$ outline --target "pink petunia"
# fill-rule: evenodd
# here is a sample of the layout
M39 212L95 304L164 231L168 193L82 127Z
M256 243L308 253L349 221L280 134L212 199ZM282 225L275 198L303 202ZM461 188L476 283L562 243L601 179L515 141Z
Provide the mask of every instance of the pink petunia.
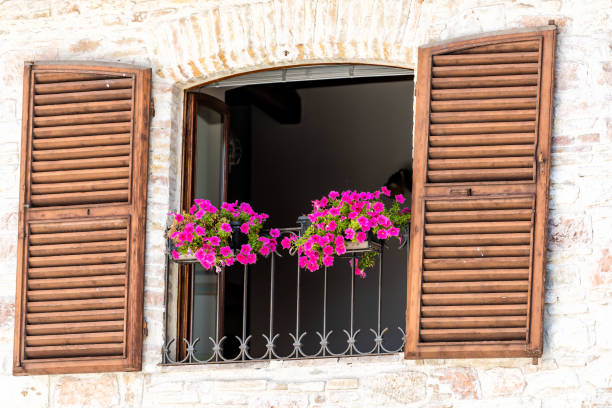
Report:
M388 236L399 236L399 232L400 232L399 228L395 227L392 227L387 230Z
M359 217L357 221L362 227L369 226L369 221L366 217L362 216L360 217Z
M228 258L224 261L226 266L230 266L234 264L235 258L231 257L229 258Z
M403 208L400 212L402 214L411 213L411 209L406 207L407 208Z
M220 249L220 254L224 257L226 257L232 254L232 251L229 246L225 246Z
M228 233L232 231L231 227L229 223L222 223L221 227L219 228L223 231Z
M308 262L308 258L304 256L298 258L298 264L300 268L305 268Z
M383 229L381 229L377 231L377 235L378 239L386 239L388 234L387 235L387 230Z
M395 196L395 200L399 203L402 204L405 202L405 197L403 195L399 194Z
M333 207L329 210L329 214L332 216L336 217L340 215L340 210L338 208L334 207Z
M326 267L330 267L332 266L334 262L334 258L332 256L328 255L324 257L323 258L323 263Z
M198 209L199 208L195 205L194 205L190 208L189 212L192 216Z
M339 193L336 191L330 191L330 194L329 192L328 196L330 200L335 200L339 197Z
M256 254L254 253L252 253L247 256L247 260L248 264L252 264L256 263Z
M213 246L218 246L220 243L220 241L219 237L215 236L208 238L208 242Z
M248 234L249 232L250 227L248 223L243 223L240 228L240 231L245 234Z
M178 251L174 250L173 249L172 254L173 258L176 260L178 260L180 257L180 253Z
M264 246L261 247L259 251L261 255L266 256L270 253L270 249L269 247L264 245Z
M365 233L361 231L356 234L356 239L361 243L365 241L367 237Z
M281 242L281 245L283 249L289 249L291 245L291 239L288 237L284 237Z
M205 228L199 225L195 227L195 230L196 234L201 237L201 236L205 236L206 232Z
M270 235L275 238L278 238L280 236L280 232L279 229L275 228L271 228L273 229L270 229Z
M346 253L346 248L343 243L342 245L337 245L336 247L336 251L337 255L342 255Z
M337 229L337 223L333 220L329 222L326 228L327 231L335 231L336 227Z
M355 231L351 228L347 228L345 231L345 236L347 240L352 240L355 236Z
M241 247L240 253L245 254L247 254L251 253L252 249L252 247L248 244L243 244Z
M390 197L391 193L389 189L385 186L382 186L380 190L382 194L387 195L385 196Z
M242 253L240 253L235 257L236 261L244 265L247 263L247 256Z
M184 219L184 218L181 214L175 213L174 212L175 221L178 223L182 222Z
M323 248L323 252L325 255L329 255L333 254L334 250L332 246L328 245Z
M383 211L384 211L384 204L381 202L377 202L373 204L373 209L377 214Z
M203 210L199 210L195 215L196 219L200 219L205 215L205 211Z

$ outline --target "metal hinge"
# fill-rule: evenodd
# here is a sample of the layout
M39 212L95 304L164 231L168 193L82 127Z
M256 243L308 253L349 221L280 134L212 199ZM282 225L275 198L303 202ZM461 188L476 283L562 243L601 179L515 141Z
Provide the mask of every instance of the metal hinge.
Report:
M150 109L150 113L151 117L154 117L155 115L155 106L154 99L152 99L151 102Z
M147 337L148 335L148 327L146 319L143 319L143 337Z

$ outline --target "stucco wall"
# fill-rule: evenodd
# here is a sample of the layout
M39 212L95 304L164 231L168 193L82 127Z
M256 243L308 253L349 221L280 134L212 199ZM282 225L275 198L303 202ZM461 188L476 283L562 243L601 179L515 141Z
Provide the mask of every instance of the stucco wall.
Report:
M0 2L0 166L3 181L0 185L0 399L5 407L202 406L295 407L401 406L454 407L612 407L612 321L609 303L612 298L612 111L612 21L610 0L466 0L310 1L251 0L229 1L175 0L124 1L114 0L7 0ZM317 361L256 363L216 366L158 367L162 339L163 289L162 223L169 208L175 207L183 87L228 75L277 65L327 61L382 63L415 68L417 45L487 31L545 24L551 18L559 25L553 144L549 260L546 303L546 330L544 356L536 367L527 359L404 361L401 356ZM11 377L17 233L18 181L23 64L26 60L112 60L153 66L153 94L157 111L151 128L145 312L150 334L145 340L143 373Z

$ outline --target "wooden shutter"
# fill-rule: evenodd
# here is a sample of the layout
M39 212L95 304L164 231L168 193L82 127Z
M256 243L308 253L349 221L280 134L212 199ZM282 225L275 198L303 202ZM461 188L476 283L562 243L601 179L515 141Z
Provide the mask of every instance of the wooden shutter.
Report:
M14 363L14 374L62 373L139 370L141 366L143 315L144 256L150 92L151 69L120 65L54 63L50 64L26 64L24 78L20 201Z
M555 26L455 41L419 49L417 77L411 245L410 250L406 358L434 358L540 356L542 352L543 306L549 182L553 75L555 43Z

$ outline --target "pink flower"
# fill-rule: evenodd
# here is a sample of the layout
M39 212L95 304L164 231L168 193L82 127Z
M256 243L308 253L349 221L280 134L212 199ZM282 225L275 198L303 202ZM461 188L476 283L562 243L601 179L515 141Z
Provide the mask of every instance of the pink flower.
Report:
M220 254L224 257L226 257L232 254L232 251L229 246L225 246L220 249Z
M283 249L289 249L291 245L291 239L288 237L284 237L281 242L281 245Z
M368 226L372 228L376 227L378 225L377 218L375 217L372 218L371 217L368 223Z
M206 232L205 228L199 225L197 225L195 229L196 234L199 236L205 236Z
M332 220L332 222L331 220L327 226L326 230L329 231L333 231L337 228L337 224L336 222Z
M335 245L338 246L343 246L344 244L344 238L340 235L335 238Z
M204 210L199 210L195 215L196 219L201 219L205 214Z
M217 208L212 205L209 205L205 210L211 214L215 214L218 210Z
M364 271L358 267L358 263L356 262L352 259L351 260L350 258L349 263L351 266L352 267L354 263L355 263L354 271L355 275L365 278L366 276Z
M228 233L232 231L231 227L229 223L223 223L220 228L223 231Z
M270 253L270 249L269 247L264 245L259 251L261 255L266 256Z
M197 260L198 259L201 263L203 260L205 255L205 251L201 248L194 254Z
M298 258L298 264L300 268L305 268L308 262L308 261L307 257L303 256Z
M339 193L336 191L330 191L330 194L329 192L328 196L330 200L335 200L339 197Z
M344 245L344 244L342 245L337 245L336 247L336 251L337 255L342 255L346 253L346 249Z
M275 238L278 238L280 236L280 232L279 229L275 228L272 228L270 231L270 235Z
M321 230L325 230L325 224L323 223L319 223L315 225L317 226L317 228Z
M367 237L365 233L361 231L356 234L356 239L361 243L365 241Z
M205 262L210 264L214 264L214 263L216 259L215 255L213 253L209 253L204 256L204 260Z
M334 258L332 256L328 255L323 258L323 263L326 267L330 267L332 266L334 262Z
M240 228L240 231L245 234L248 234L249 232L250 227L248 223L243 223Z
M382 186L380 190L382 194L387 195L385 196L390 197L391 192L390 191L386 186Z
M178 260L180 257L180 255L178 251L174 250L173 249L172 254L173 258L176 260Z
M248 264L252 264L256 263L256 254L254 253L252 253L247 256L247 260Z
M340 215L340 210L338 208L334 207L332 207L329 211L329 213L330 215L335 217Z
M411 211L411 209L406 207L407 208L403 208L400 212L402 214L410 213Z
M361 226L362 227L369 226L369 221L366 217L362 216L360 217L359 217L357 221Z
M347 228L345 231L345 236L347 240L351 240L353 239L355 235L355 231L351 228Z
M377 237L380 239L386 239L388 234L387 235L387 230L383 229L381 229L377 231Z
M378 224L385 227L389 227L391 223L389 219L385 216L383 215L379 215L377 218L377 220Z
M243 244L241 247L240 253L244 254L248 254L251 253L252 249L250 245L248 244Z
M208 242L213 246L218 246L220 244L220 240L219 237L215 236L208 238Z
M383 211L384 209L384 204L381 202L377 202L373 204L373 209L377 214Z
M402 204L405 202L405 197L403 195L399 194L395 196L395 200L399 203Z
M388 235L391 236L399 236L399 228L395 227L392 227L387 230Z
M349 219L353 219L357 218L358 214L358 212L357 211L353 211L349 213L348 216Z
M247 256L242 253L240 253L235 257L236 261L244 265L245 264L247 263Z
M322 207L326 207L328 203L328 199L325 197L323 197L320 201L320 206Z
M232 257L225 259L225 264L226 266L230 266L234 264L235 259Z
M181 215L177 213L172 213L173 216L174 214L175 221L178 223L182 222L184 219L185 218Z
M334 250L332 246L328 245L323 248L323 252L325 255L329 255L333 254Z
M195 205L194 205L190 208L189 212L192 216L197 210L199 208Z

